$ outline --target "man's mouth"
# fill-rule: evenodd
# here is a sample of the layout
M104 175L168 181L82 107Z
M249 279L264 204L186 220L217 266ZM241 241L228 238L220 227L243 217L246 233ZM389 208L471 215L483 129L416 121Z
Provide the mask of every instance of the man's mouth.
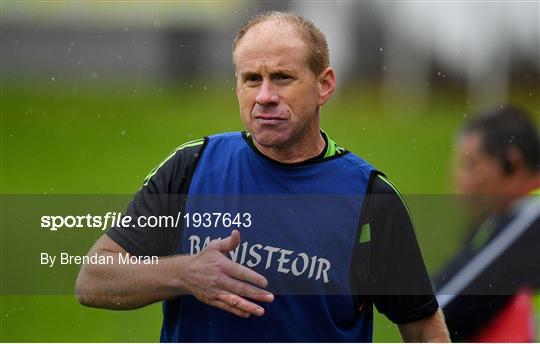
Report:
M287 119L286 117L277 115L263 114L258 114L254 116L254 118L257 123L264 125L275 125L280 124L286 121Z

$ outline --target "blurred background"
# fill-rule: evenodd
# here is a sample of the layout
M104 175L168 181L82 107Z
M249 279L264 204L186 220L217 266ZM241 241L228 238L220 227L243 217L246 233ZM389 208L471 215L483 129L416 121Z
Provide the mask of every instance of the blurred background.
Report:
M231 63L231 44L237 27L255 13L267 10L292 10L312 20L326 34L339 83L336 97L322 109L322 125L337 143L365 158L387 174L410 200L418 237L428 269L433 272L456 250L465 229L457 218L449 230L438 226L437 218L431 218L416 195L452 195L451 171L454 136L461 125L478 111L509 102L527 109L537 122L540 116L540 11L538 1L456 2L369 2L216 1L194 2L60 2L1 1L0 54L1 165L1 194L132 194L138 190L147 173L176 147L187 141L218 132L243 130L234 94L235 80ZM72 295L2 295L1 341L138 341L158 341L161 319L159 304L131 312L114 312L81 308ZM397 330L386 320L377 314L375 328L375 341L399 341Z

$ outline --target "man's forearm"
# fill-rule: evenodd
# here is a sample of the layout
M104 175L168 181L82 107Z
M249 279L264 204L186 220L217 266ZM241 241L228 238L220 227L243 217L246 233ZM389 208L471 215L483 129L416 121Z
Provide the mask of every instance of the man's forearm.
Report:
M79 302L87 306L122 310L133 309L186 293L187 289L182 278L185 268L189 266L190 256L180 256L160 258L156 264L123 264L120 260L120 255L128 254L123 248L106 235L103 235L90 250L89 256L93 255L106 256L108 260L112 260L112 264L83 264L76 281L76 292Z
M439 309L436 313L429 317L420 320L405 324L399 325L399 329L401 333L402 337L405 342L450 342L450 340L442 311Z
M79 302L88 306L120 310L135 309L155 302L172 298L189 293L202 302L224 310L241 317L260 316L264 314L264 308L248 299L263 302L272 302L275 296L260 288L266 288L268 282L265 277L242 265L233 262L224 254L235 249L240 244L240 233L235 229L228 238L213 241L204 249L196 255L185 255L162 258L155 264L121 264L119 254L126 254L125 250L106 235L102 236L90 251L89 255L101 255L113 260L113 264L88 264L83 266L76 281L76 289Z
M112 309L123 310L139 308L152 303L184 294L188 292L182 282L182 270L188 263L190 256L180 256L160 258L157 264L120 264L118 253L106 251L96 251L97 255L110 256L114 263L105 265L89 264L83 266L77 279L76 286L76 291L79 302L87 306Z

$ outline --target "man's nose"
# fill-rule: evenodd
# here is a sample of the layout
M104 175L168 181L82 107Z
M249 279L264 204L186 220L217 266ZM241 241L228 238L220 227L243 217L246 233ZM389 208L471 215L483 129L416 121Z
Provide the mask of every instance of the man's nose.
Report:
M263 80L256 97L256 103L262 106L274 105L279 103L279 96L272 84L270 80Z

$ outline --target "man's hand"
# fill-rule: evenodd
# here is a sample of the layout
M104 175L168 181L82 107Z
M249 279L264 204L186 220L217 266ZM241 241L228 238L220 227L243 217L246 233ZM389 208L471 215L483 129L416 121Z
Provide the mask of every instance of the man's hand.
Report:
M184 280L185 288L200 301L232 313L245 319L251 315L263 316L264 308L253 302L247 300L247 298L262 302L272 302L275 298L271 293L262 289L267 287L268 282L265 277L242 265L233 262L224 255L228 252L235 249L240 243L240 233L235 229L228 238L221 240L212 240L207 247L198 254L191 257L191 261L186 266L186 272Z

